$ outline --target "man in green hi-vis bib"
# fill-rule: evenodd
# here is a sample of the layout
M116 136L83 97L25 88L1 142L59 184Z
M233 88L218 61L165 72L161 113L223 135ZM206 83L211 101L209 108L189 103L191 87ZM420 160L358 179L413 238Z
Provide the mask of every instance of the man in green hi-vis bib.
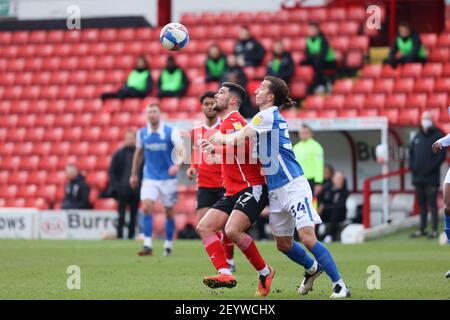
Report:
M313 81L308 89L308 94L313 94L318 89L323 92L327 90L325 86L331 85L330 80L324 75L324 70L332 70L337 68L336 57L333 49L330 45L325 36L321 31L318 24L314 23L310 23L308 30L308 36L306 39L306 55L305 59L301 61L301 65L309 65L313 67L314 73Z
M106 92L101 95L102 100L113 98L118 98L122 99L129 98L144 98L150 93L152 89L153 83L151 75L147 61L144 55L142 55L137 58L135 67L129 74L126 81L123 85L118 91L112 92Z
M161 72L159 79L158 87L159 87L158 97L179 97L183 96L187 88L188 80L186 75L182 68L177 65L173 56L168 56L166 66Z
M399 64L419 62L420 63L425 63L427 56L425 48L422 43L419 34L411 30L410 26L405 22L401 22L398 26L398 33L394 41L391 46L389 56L384 62L389 64L395 68Z

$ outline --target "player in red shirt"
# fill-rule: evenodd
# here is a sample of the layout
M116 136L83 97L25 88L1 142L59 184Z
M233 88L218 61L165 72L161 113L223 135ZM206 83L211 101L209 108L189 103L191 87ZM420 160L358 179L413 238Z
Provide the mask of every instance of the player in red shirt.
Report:
M199 222L209 209L224 196L225 191L222 178L221 163L214 163L215 156L207 157L207 154L203 153L198 146L198 140L203 139L208 140L213 134L219 130L221 121L214 109L214 92L209 91L201 96L200 101L202 106L202 110L205 116L203 123L195 124L191 134L192 147L191 161L191 165L186 174L188 179L191 180L197 175L197 207L196 214ZM235 272L235 265L233 257L234 253L234 246L232 241L226 236L224 232L220 231L217 235L221 238L226 254L227 262L232 272Z
M232 275L227 263L224 250L216 233L218 231L224 229L226 234L241 250L259 274L258 289L255 295L265 297L270 291L271 283L275 273L272 267L268 266L260 254L253 239L246 232L256 220L262 211L268 204L268 192L264 176L261 175L261 164L252 155L249 143L244 144L241 148L220 146L216 148L207 140L201 140L201 146L205 153L222 153L222 176L226 191L225 196L220 200L206 213L197 226L197 231L201 237L206 250L218 273L217 275L204 278L203 282L210 288L226 287L233 288L237 283L236 278ZM215 97L215 104L214 109L218 111L223 120L219 130L224 134L238 131L246 125L246 121L238 111L239 107L246 95L245 89L234 83L224 82Z

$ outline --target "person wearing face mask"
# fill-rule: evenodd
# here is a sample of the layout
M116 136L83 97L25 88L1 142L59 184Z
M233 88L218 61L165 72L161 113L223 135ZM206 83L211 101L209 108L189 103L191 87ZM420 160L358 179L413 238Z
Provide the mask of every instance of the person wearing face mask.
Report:
M428 236L430 238L435 238L439 235L437 231L438 225L438 215L437 198L440 182L440 168L446 157L446 153L442 152L438 154L434 154L431 147L433 143L443 137L443 133L439 129L434 126L432 116L430 112L424 111L421 117L421 125L419 131L412 140L409 151L409 166L412 172L412 182L415 188L416 197L418 201L420 209L420 229L410 235L413 237ZM428 208L431 212L432 224L432 229L429 234L427 230L427 222Z
M159 88L158 97L179 97L183 96L187 89L188 84L188 80L186 75L182 68L177 65L173 56L168 56L167 61L166 67L162 71L160 75L158 84Z
M143 98L147 96L151 91L153 86L153 82L147 61L144 55L142 55L137 58L135 67L130 73L125 84L116 92L107 92L102 94L101 99L104 100L112 98L118 98L122 99L129 98Z

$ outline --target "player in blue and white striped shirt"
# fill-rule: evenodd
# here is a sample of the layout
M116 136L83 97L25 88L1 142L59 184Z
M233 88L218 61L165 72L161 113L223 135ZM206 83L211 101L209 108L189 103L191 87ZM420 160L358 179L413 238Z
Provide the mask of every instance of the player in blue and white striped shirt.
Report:
M269 200L270 212L269 217L271 229L277 244L277 248L293 261L306 268L305 276L298 290L299 294L307 294L312 288L314 281L324 270L333 281L333 292L330 298L344 298L350 296L350 291L342 280L337 267L330 252L315 236L315 225L322 222L312 204L312 192L307 180L303 175L303 170L296 160L293 152L287 124L278 110L279 105L292 103L286 83L281 79L269 76L265 78L256 91L256 103L261 110L239 133L232 135L225 135L215 134L211 140L229 145L240 144L247 138L256 137L258 157L262 164L265 172L269 193ZM301 241L313 255L316 260L310 258L300 244L294 241L293 235L296 228Z
M164 252L166 256L170 255L172 251L172 243L175 230L175 224L173 207L177 199L177 181L176 176L179 168L179 164L174 163L174 154L178 155L180 160L183 153L182 140L178 130L160 121L160 112L159 105L152 103L146 109L148 124L147 126L138 130L136 138L136 149L133 160L133 165L130 180L130 184L134 189L138 184L138 170L144 160L143 175L143 179L140 196L143 203L144 219L144 246L143 250L139 252L139 256L145 256L152 255L152 237L153 225L152 216L156 202L159 198L166 210L165 235Z

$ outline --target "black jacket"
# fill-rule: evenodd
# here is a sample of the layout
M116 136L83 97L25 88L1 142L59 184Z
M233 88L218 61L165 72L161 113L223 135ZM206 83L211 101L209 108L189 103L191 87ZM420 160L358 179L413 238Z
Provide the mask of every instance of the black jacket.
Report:
M109 193L112 197L117 199L121 197L125 197L131 193L139 194L140 187L133 190L129 184L129 180L131 175L132 163L135 150L135 146L124 146L115 152L112 158L110 166L108 171L109 175ZM142 177L142 170L139 170L140 182Z
M91 209L92 207L89 202L89 198L90 188L86 182L85 177L80 174L77 177L67 183L65 187L65 193L62 205L62 209Z
M248 66L258 66L262 61L264 57L265 51L264 47L254 38L251 38L247 40L238 40L236 44L234 49L234 53L236 56L240 55L244 55L245 65Z
M332 198L333 198L333 187L331 179L324 179L323 183L322 184L322 188L320 192L319 192L317 196L318 204L330 203Z
M320 60L325 60L325 58L327 54L329 46L329 43L327 39L323 33L320 33L317 37L321 38L322 46L321 44L321 49L318 55L320 56ZM308 50L308 46L306 46L306 60L308 60L315 56Z
M346 204L347 199L349 195L349 193L346 182L345 183L342 189L337 189L333 186L329 191L330 191L327 198L324 202L324 211L328 211L332 214L339 216L338 220L345 220L347 211Z
M416 58L419 56L419 51L422 44L419 34L416 32L411 32L410 36L412 40L413 44L412 52L409 56ZM390 60L394 59L399 49L397 45L397 37L396 37L393 42L390 48L389 57Z
M281 55L280 60L280 67L277 73L273 69L273 65L275 57L272 58L269 62L267 68L267 75L281 78L282 79L287 82L289 82L289 81L292 76L293 75L295 66L294 67L294 62L290 53L289 52L285 52Z
M440 186L440 168L446 157L446 150L442 150L439 154L434 154L431 147L434 142L443 137L443 133L438 128L432 127L426 132L421 129L415 136L412 141L409 150L409 166L412 172L412 182L414 185L422 183L429 185L436 186Z

